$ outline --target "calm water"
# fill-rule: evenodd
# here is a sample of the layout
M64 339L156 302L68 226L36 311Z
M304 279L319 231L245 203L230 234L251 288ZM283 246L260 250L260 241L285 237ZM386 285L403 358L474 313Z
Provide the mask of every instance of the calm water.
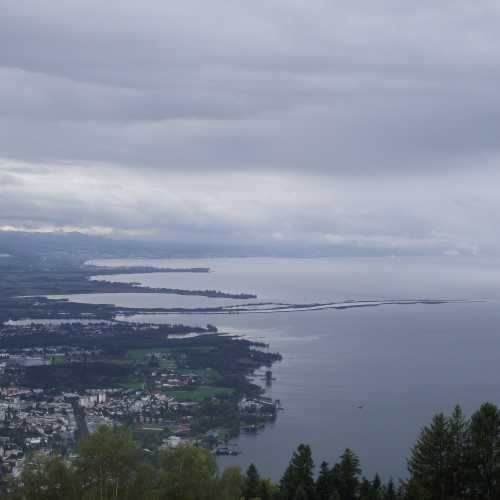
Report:
M234 292L256 292L260 300L293 303L325 302L339 300L424 299L489 299L480 303L425 305L387 305L371 308L263 314L171 315L137 316L135 320L197 324L213 323L224 331L239 333L269 342L272 350L282 352L284 359L272 369L276 379L269 391L272 396L280 399L285 408L276 423L257 436L242 436L239 441L243 454L239 457L221 459L221 465L257 463L263 474L277 479L282 473L294 448L301 442L311 444L317 462L335 460L345 447L351 447L360 455L365 472L370 475L378 470L385 478L405 476L405 459L422 426L438 411L449 411L458 401L468 413L487 400L500 403L500 272L497 263L474 259L236 259L145 261L112 261L116 265L141 264L173 266L210 266L214 272L207 274L170 274L125 276L116 279L139 282L152 286L194 289L212 288ZM178 296L106 294L86 297L88 301L131 305L168 307L177 304ZM183 307L197 307L208 302L215 305L226 301L196 297L182 297Z

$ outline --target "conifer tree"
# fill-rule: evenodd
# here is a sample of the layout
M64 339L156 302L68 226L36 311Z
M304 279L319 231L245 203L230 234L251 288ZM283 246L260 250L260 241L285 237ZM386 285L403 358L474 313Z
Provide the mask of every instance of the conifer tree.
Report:
M368 479L364 478L363 478L360 484L359 489L359 496L360 500L370 500L371 496L371 487L372 487L371 483Z
M449 488L450 494L453 498L464 498L468 489L468 464L470 452L470 439L469 424L463 414L461 407L458 404L454 409L451 416L448 420L450 436L450 467L451 471L450 476L451 483Z
M414 484L421 492L421 494L430 500L444 500L448 498L450 494L450 485L451 481L450 476L452 474L451 463L451 459L452 441L447 418L442 414L437 414L433 419L429 427L424 427L418 440L412 451L408 464L410 473Z
M309 498L307 494L303 485L299 485L299 486L297 489L293 498L295 500L309 500Z
M383 494L382 482L379 475L375 474L373 481L371 483L369 494L369 500L382 500Z
M471 419L470 432L471 443L470 454L470 467L472 484L472 488L477 497L485 500L496 499L500 496L500 413L498 409L495 405L488 403L484 403Z
M327 462L322 462L320 468L319 474L316 483L316 500L330 500L333 492L332 477L329 467Z
M289 465L284 474L280 482L281 495L284 500L294 500L298 490L301 488L306 496L307 500L315 500L315 485L313 477L313 473L314 465L310 447L301 443L293 455Z
M392 478L390 478L385 489L383 500L397 500L398 496L398 495L395 488L394 483Z
M359 477L361 473L360 462L356 454L349 449L346 449L339 459L341 459L337 469L338 471L338 490L342 500L356 500L359 487Z
M252 462L247 470L245 479L244 484L243 495L245 500L250 500L259 497L260 493L261 485L260 477L256 467Z

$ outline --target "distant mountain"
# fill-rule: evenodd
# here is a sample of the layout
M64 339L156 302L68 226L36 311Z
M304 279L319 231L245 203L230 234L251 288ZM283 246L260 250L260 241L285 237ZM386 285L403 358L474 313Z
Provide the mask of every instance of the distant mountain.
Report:
M262 255L263 249L239 246L169 242L142 241L89 235L77 232L60 232L46 233L15 231L0 231L0 255L11 255L15 257L38 257L46 255L79 259L114 257L119 258L137 257L150 258L225 256L235 256Z
M0 255L10 255L23 258L48 256L77 261L94 258L132 258L215 257L249 257L256 256L279 257L349 257L403 255L426 255L427 252L414 252L403 250L348 246L314 245L303 245L299 246L274 244L270 246L191 243L121 239L99 236L92 236L77 232L67 232L39 233L15 231L0 231ZM8 260L4 256L1 260Z

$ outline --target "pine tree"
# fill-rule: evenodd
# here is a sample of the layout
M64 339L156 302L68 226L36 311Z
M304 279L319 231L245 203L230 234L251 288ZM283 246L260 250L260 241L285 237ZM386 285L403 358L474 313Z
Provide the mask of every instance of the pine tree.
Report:
M397 500L398 495L397 495L394 484L394 483L391 477L385 489L383 500Z
M359 489L359 496L360 500L370 500L371 496L371 487L372 487L371 483L368 479L364 478L363 478L360 484Z
M420 437L412 451L408 464L411 477L415 486L419 489L431 500L446 500L450 495L451 459L452 441L447 418L443 414L439 414L434 417L430 426L424 428L421 433Z
M327 462L322 462L319 473L318 478L316 482L316 500L329 500L333 492L333 489L331 473Z
M482 405L478 411L471 417L470 434L471 439L470 458L472 488L478 498L486 500L497 499L500 492L500 413L497 407L491 403L487 403Z
M342 500L354 500L356 499L359 487L359 477L361 473L359 458L350 449L346 449L340 458L341 458L337 471L338 471L338 490Z
M310 500L302 484L297 489L293 498L295 500Z
M428 498L424 493L421 493L421 489L413 478L407 481L402 481L398 492L399 498L406 500L424 500Z
M450 439L450 444L451 448L450 453L450 465L451 473L450 478L451 482L449 490L452 498L463 498L467 492L468 486L468 471L467 473L469 450L470 452L470 439L469 424L465 418L459 404L454 409L452 414L448 421L449 425Z
M382 500L383 494L382 482L379 475L375 474L374 478L371 484L370 490L369 497L370 500Z
M250 500L259 497L261 484L260 477L256 467L252 462L248 468L246 474L244 485L243 495L245 500Z
M300 487L302 489L308 500L314 500L315 495L315 486L313 476L314 465L311 453L311 449L308 445L300 444L293 455L289 465L280 482L281 495L284 500L295 500L295 496Z
M332 487L333 492L339 493L339 490L341 482L341 478L342 474L340 468L340 463L335 463L330 472L330 479Z
M358 488L358 496L360 500L383 500L383 492L382 483L377 473L372 481L367 480L369 479L363 478L360 482Z

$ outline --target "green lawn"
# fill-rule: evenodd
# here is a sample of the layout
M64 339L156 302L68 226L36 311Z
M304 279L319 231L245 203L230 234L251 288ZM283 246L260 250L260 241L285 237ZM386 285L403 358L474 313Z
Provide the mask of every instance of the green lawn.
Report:
M174 360L160 360L159 363L159 368L162 369L175 369L177 365L176 364Z
M125 365L130 364L130 360L126 358L121 357L117 357L106 356L99 358L96 360L99 362L103 362L118 365Z
M138 390L143 389L145 383L137 381L132 381L134 382L127 382L120 384L124 387L128 389L136 389Z
M127 351L127 359L134 361L144 361L147 355L153 353L161 352L162 353L167 353L173 350L169 348L163 348L157 347L159 348L139 349L133 349Z
M61 356L56 356L51 359L53 365L57 365L64 364L68 362L68 358Z
M179 373L184 375L189 374L195 374L203 379L204 379L205 383L210 384L215 384L221 377L219 373L215 370L211 368L207 368L203 369L183 369L179 370Z
M218 396L229 396L233 394L234 390L230 388L206 386L201 386L194 390L181 390L169 389L163 392L169 396L174 397L177 401L184 402L200 402L206 399Z

